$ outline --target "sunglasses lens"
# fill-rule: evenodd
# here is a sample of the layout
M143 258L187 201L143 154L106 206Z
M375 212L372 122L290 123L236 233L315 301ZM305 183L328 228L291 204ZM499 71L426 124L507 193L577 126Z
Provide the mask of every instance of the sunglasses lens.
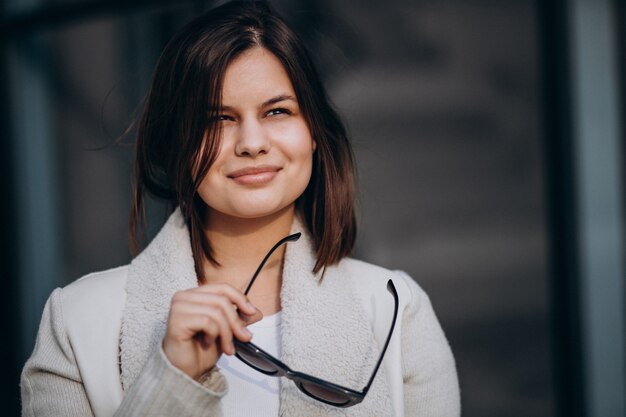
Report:
M300 381L299 385L302 391L314 398L319 399L336 406L342 406L347 404L352 400L347 395L342 392L333 389L328 387L311 382L304 381Z
M248 346L244 344L237 346L236 354L241 360L254 368L259 371L269 375L275 374L278 372L278 368L270 361L266 359Z

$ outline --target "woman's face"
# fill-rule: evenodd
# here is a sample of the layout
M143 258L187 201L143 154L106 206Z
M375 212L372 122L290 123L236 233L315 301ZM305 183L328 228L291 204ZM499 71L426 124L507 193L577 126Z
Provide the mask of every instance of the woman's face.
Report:
M246 51L230 63L225 72L222 95L222 107L218 114L222 129L221 147L216 159L201 182L198 193L210 209L224 215L241 218L257 218L272 215L286 208L292 207L296 199L303 193L311 177L312 157L316 145L298 105L291 81L279 60L271 52L259 47Z

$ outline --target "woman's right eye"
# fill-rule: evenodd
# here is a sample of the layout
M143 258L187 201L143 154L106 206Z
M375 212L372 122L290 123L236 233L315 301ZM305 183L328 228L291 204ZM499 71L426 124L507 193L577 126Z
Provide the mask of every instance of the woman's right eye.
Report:
M230 121L234 120L233 117L225 114L219 114L209 118L211 121L216 122Z

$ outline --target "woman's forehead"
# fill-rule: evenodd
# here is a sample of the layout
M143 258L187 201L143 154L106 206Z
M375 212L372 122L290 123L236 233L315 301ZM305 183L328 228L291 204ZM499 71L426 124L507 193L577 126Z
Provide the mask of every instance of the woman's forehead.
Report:
M222 96L223 106L231 106L242 102L260 104L265 103L280 97L284 99L295 98L294 90L289 76L280 60L271 52L264 48L258 47L245 51L231 62L225 71L222 89Z

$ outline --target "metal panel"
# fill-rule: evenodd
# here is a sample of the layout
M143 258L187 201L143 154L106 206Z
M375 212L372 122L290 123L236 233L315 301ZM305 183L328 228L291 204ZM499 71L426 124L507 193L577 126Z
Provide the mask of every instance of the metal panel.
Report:
M572 81L575 146L577 150L578 218L579 242L578 251L580 262L582 326L584 361L586 380L586 415L608 417L625 415L624 394L626 390L624 374L624 282L622 204L620 133L617 63L617 51L613 4L607 0L574 0L570 12Z
M20 41L12 44L7 50L7 58L11 83L13 142L16 185L18 252L22 336L20 341L21 351L28 351L34 344L34 340L43 306L52 288L61 284L61 248L62 240L59 233L57 213L59 194L55 165L56 161L53 137L46 94L48 90L44 77L44 65L30 60L37 55L36 46L28 41Z

